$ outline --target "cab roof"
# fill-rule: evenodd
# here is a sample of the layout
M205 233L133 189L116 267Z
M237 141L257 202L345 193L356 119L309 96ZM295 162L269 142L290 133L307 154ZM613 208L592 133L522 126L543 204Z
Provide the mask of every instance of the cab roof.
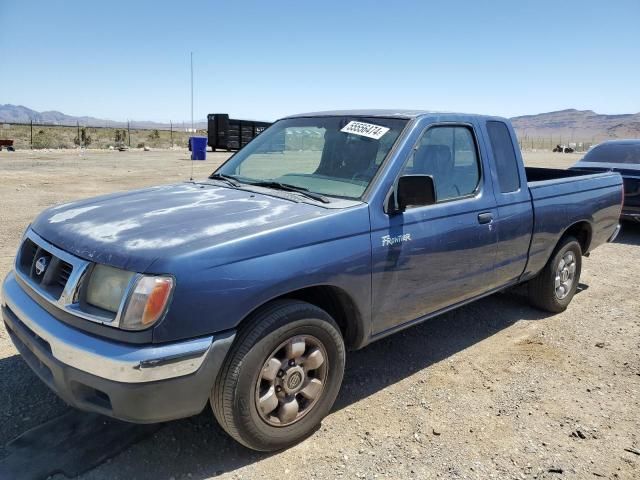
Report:
M313 112L297 114L284 117L285 118L296 118L311 117L334 116L367 117L401 118L404 119L411 119L428 116L437 117L453 117L457 116L462 117L490 118L495 119L508 120L504 118L486 115L471 114L465 113L447 112L423 110L397 109L355 109L351 110L338 110Z

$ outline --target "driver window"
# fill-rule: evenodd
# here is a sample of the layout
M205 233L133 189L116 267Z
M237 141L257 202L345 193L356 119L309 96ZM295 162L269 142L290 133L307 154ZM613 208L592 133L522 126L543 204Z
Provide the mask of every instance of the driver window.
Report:
M441 126L430 128L424 133L418 145L403 170L402 175L409 174L424 174L432 176L435 185L437 202L447 201L472 194L477 188L480 178L480 171L475 140L471 129L465 126Z

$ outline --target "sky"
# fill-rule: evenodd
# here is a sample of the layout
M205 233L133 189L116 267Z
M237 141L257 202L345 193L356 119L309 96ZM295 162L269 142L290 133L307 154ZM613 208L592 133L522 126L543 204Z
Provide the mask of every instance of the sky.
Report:
M511 116L574 108L610 114L640 112L640 0L468 1L391 1L329 0L310 2L282 0L260 1L117 1L0 0L0 103L22 104L39 111L48 110L115 120L189 121L190 117L190 51L194 57L194 107L196 120L204 119L207 113L229 113L232 117L271 120L293 113L333 109L364 108L401 108L467 112Z

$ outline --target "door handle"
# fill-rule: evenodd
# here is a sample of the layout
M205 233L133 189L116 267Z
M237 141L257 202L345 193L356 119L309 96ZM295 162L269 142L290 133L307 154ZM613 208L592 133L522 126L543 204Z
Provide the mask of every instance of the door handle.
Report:
M490 212L483 212L485 213L480 213L478 216L478 222L481 224L487 224L492 222L493 220L493 214Z

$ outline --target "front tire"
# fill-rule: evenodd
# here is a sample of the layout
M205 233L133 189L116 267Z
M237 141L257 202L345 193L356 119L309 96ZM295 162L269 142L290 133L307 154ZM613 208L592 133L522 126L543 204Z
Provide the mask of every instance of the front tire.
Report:
M567 236L559 243L548 262L540 273L528 283L528 294L530 303L537 308L554 313L559 313L565 310L571 301L577 289L581 273L582 257L582 250L578 241L573 237Z
M342 383L345 361L345 346L340 330L333 319L324 310L305 302L294 300L279 300L256 312L239 333L238 337L227 358L211 394L210 401L215 416L222 428L237 441L252 449L262 451L274 451L293 445L310 435L331 409Z

